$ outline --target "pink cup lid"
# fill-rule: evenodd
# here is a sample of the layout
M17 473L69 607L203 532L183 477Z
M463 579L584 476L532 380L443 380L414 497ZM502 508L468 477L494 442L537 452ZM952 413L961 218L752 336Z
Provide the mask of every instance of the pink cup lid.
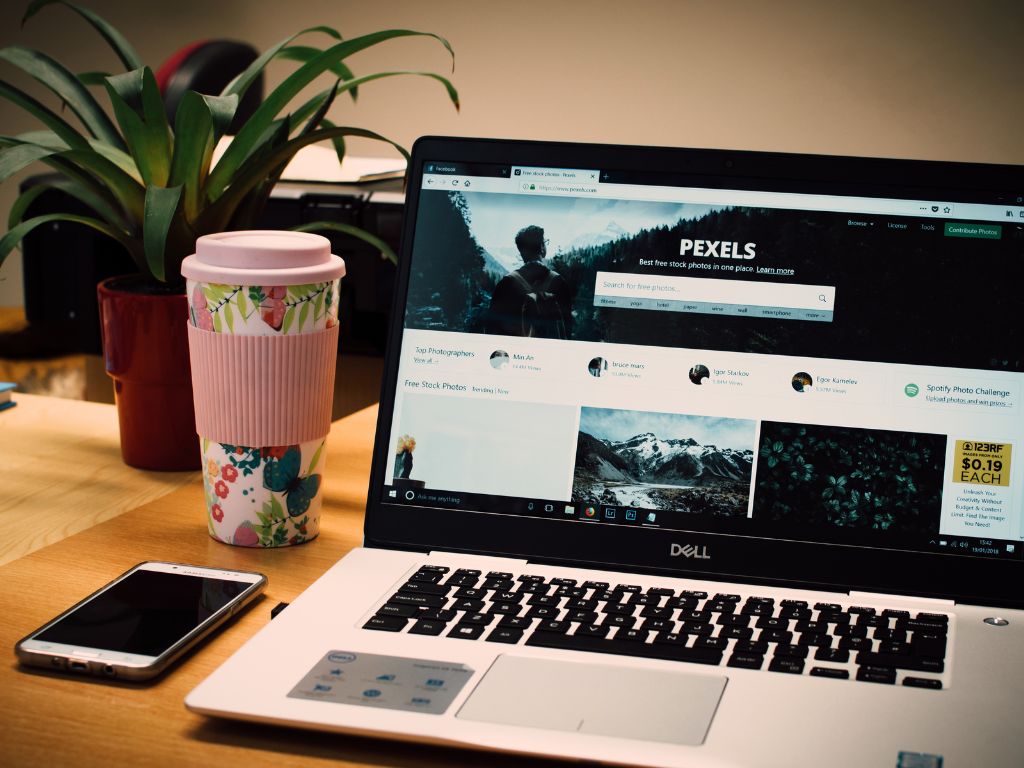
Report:
M196 242L196 253L185 258L182 263L181 272L184 277L202 282L241 285L291 285L324 282L340 278L346 273L343 259L330 253L330 241L325 237L311 233L269 230L253 230L217 233L200 237Z

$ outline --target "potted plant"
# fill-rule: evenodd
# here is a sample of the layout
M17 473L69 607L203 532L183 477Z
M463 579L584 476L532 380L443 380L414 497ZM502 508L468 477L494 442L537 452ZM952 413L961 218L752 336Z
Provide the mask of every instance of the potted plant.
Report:
M218 95L189 92L181 99L171 126L154 75L122 34L90 9L62 0L35 0L28 5L23 23L47 6L60 3L81 16L110 46L127 71L117 74L93 72L77 75L43 52L18 46L0 48L0 60L21 70L53 92L65 108L52 109L10 83L0 80L0 96L33 115L44 129L16 136L0 136L0 183L32 163L43 163L58 174L59 180L33 186L18 197L9 214L9 230L0 240L0 264L31 230L57 220L87 226L120 243L138 267L139 275L104 282L99 289L106 366L115 382L124 460L130 465L153 469L198 468L185 322L187 310L180 265L201 235L221 231L253 228L272 189L297 151L316 142L331 141L341 163L348 136L390 143L408 159L405 149L373 131L333 124L326 115L340 94L356 100L359 87L375 80L406 74L439 80L457 109L459 97L447 78L432 72L385 71L357 77L344 62L352 55L389 40L411 36L433 37L453 56L449 42L436 35L397 28L345 39L331 27L317 26L291 35L262 53ZM270 61L277 59L295 61L296 69L270 92L240 126L216 162L213 151L235 116L239 102ZM93 215L56 213L26 218L30 205L44 191L55 186L87 206ZM336 230L369 242L394 261L389 245L368 232L337 222L303 224L302 230ZM334 83L301 102L299 93L325 73L334 78ZM295 43L300 36L326 36L328 44L321 48ZM112 119L92 91L101 88L110 104Z

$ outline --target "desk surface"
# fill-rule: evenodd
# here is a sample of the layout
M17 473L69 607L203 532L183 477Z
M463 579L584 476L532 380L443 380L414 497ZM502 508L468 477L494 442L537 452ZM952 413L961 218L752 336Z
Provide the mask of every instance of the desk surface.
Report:
M0 650L8 656L0 665L0 750L3 765L208 765L283 766L328 763L351 765L526 765L517 758L207 719L184 709L183 696L268 621L270 609L279 602L289 602L360 540L376 412L372 406L334 423L328 445L324 489L324 509L320 536L308 545L272 550L255 550L225 546L207 537L199 475L178 489L0 567ZM21 637L141 560L171 560L258 571L270 576L265 597L155 683L139 685L25 670L18 666L11 649Z

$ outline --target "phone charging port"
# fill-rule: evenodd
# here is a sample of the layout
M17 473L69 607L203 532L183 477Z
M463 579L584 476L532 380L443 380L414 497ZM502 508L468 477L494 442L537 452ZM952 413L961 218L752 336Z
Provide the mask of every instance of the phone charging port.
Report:
M73 671L80 672L89 672L89 666L87 662L75 660L69 660L68 664L68 668Z

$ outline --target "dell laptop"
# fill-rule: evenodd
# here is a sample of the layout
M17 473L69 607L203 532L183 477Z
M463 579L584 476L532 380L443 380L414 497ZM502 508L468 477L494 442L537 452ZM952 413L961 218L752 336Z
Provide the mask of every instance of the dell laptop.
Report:
M186 697L189 709L210 715L313 729L609 764L656 766L927 766L1021 766L1024 747L1018 712L1024 693L1024 298L1024 175L1018 167L783 154L425 137L414 148L362 546L343 558Z

